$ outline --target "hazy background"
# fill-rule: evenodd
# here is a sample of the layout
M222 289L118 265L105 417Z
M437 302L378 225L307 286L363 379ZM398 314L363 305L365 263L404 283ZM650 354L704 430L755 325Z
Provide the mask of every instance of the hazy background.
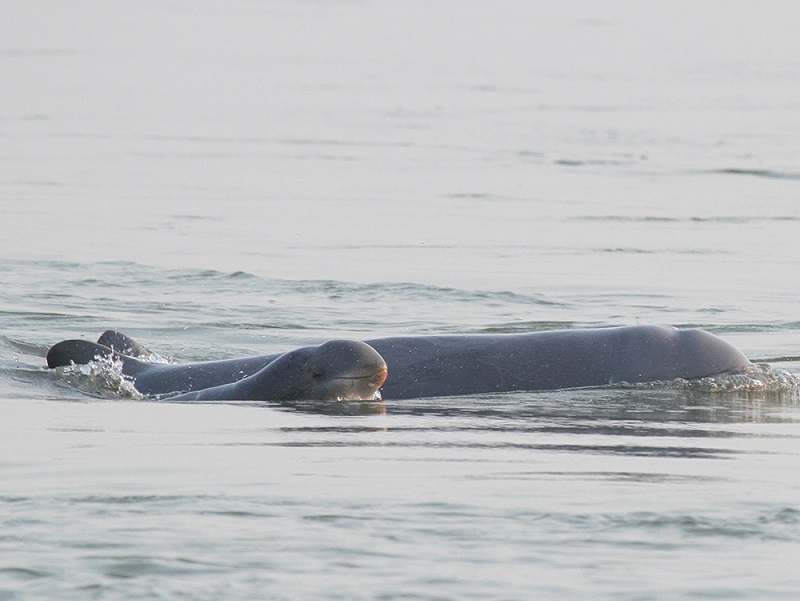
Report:
M747 275L760 287L786 256L797 257L796 222L759 228L758 219L795 216L800 130L800 44L794 30L800 10L793 2L558 2L230 2L51 3L34 1L4 5L0 62L4 90L0 110L0 251L4 257L142 261L148 264L246 270L270 276L380 281L410 280L480 287L566 285L588 272L602 275L590 284L663 286L661 270L678 268L697 285L736 277L736 256L709 264L662 251L740 251L773 266ZM571 251L582 249L658 251L644 263L600 256L591 270ZM695 219L752 219L718 239L719 227ZM639 220L678 215L695 221L666 222L643 234ZM501 239L509 248L505 257L494 252ZM767 177L732 177L733 169Z

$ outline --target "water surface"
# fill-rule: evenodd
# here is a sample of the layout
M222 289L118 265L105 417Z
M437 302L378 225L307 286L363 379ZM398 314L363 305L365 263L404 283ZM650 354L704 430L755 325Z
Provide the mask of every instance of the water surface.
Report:
M522 2L480 3L242 2L25 4L1 9L0 73L5 83L0 128L0 599L298 599L794 599L800 584L793 560L800 546L800 481L798 475L800 328L797 312L800 68L795 4L569 2L544 7ZM338 337L361 338L408 334L518 332L639 323L702 327L730 341L776 376L761 386L656 385L363 404L169 404L138 399L108 372L46 371L43 354L52 343L117 327L177 362L273 353Z

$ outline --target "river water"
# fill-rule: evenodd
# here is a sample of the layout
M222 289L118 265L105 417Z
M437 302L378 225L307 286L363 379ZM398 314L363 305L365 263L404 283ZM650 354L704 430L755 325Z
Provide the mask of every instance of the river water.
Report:
M800 172L800 8L793 2L290 2L286 1L53 3L34 0L0 7L0 407L0 599L730 599L794 599L800 589L800 398L800 320L797 315ZM332 405L174 404L137 399L108 369L47 372L43 356L52 343L117 327L177 362L265 354L339 337L364 338L408 334L510 332L648 323L705 328L729 340L765 369L764 379Z

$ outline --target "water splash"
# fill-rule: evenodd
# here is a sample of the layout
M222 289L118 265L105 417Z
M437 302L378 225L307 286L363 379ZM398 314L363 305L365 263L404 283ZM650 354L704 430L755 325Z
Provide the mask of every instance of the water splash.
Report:
M740 372L713 376L690 380L681 379L653 382L631 385L633 389L674 389L705 393L762 392L775 392L800 391L800 376L774 368L765 364L754 364Z
M57 368L66 383L84 393L105 398L119 397L137 399L147 398L135 389L132 379L123 374L122 369L123 365L122 361L113 357L98 357L86 364L78 365L73 365Z

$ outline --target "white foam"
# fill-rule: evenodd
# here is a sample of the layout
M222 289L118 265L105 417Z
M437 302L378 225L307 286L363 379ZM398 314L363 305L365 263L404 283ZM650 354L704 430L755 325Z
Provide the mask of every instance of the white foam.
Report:
M132 379L122 373L123 362L113 357L98 357L86 364L78 365L73 364L60 369L66 378L68 383L74 386L83 392L96 396L109 397L113 396L118 397L140 399L147 398L135 389Z

